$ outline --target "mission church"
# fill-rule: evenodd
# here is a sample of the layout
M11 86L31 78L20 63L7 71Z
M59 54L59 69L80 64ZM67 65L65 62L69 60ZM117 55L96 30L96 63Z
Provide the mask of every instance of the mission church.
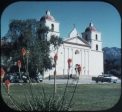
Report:
M58 52L55 50L51 52L50 53L50 57L54 58L55 53L57 53L58 56L56 68L57 74L55 75L67 75L68 73L68 65L67 60L70 59L72 60L70 70L70 74L76 74L76 70L75 69L77 64L81 66L81 70L80 75L81 77L86 75L91 76L97 76L103 73L104 72L103 63L103 53L102 48L101 33L97 31L93 23L90 23L89 25L81 35L79 34L75 26L74 26L73 30L69 33L68 37L63 40L63 44L59 47ZM49 10L47 12L46 10L46 15L41 17L40 22L42 24L50 28L51 29L48 33L47 36L47 40L50 40L51 35L60 36L60 32L59 27L60 29L60 23L57 21L55 19L51 14ZM55 68L53 68L53 69L45 71L44 75L46 75L43 77L46 77L50 75L54 75L54 72Z

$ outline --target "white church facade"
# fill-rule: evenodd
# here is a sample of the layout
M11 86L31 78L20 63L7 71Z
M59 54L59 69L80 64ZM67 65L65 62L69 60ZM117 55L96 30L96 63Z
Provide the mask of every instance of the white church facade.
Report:
M76 74L75 67L76 69L76 64L79 64L81 67L81 71L80 76L88 75L91 76L97 76L103 73L104 73L103 59L102 42L101 37L101 33L97 31L92 22L89 25L81 35L78 32L75 26L74 26L73 30L69 33L68 37L63 40L63 44L59 47L58 52L57 51L52 51L49 55L53 58L56 52L57 52L58 58L56 67L57 73L57 75L67 75L68 73L68 65L67 60L70 58L72 60L70 70L70 74ZM50 30L48 34L47 35L47 40L49 40L51 36L51 35L60 36L60 32L59 27L60 29L60 23L56 21L54 17L50 14L50 11L46 11L46 15L41 18L40 20L41 24L43 24L47 26ZM54 67L52 70L48 70L44 72L45 77L49 76L50 75L54 75Z

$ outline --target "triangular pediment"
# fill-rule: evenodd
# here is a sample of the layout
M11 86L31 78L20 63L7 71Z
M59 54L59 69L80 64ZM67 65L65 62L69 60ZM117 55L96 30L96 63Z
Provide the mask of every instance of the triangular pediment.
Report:
M71 43L81 45L89 46L88 42L81 38L82 37L77 36L77 37L68 38L64 40L64 42L69 43Z

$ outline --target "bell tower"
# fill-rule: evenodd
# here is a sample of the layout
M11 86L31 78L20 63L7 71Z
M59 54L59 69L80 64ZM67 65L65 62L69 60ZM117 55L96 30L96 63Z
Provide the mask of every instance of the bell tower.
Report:
M96 28L95 28L93 23L88 24L90 25L84 30L86 31L82 33L82 38L88 42L91 47L92 50L98 51L102 51L102 44L101 37L101 33L96 30Z
M40 23L43 25L48 27L49 29L49 31L47 35L47 40L49 41L52 35L58 36L59 37L60 36L59 27L60 23L55 20L55 19L51 14L49 10L47 10L45 16L42 16L40 20Z

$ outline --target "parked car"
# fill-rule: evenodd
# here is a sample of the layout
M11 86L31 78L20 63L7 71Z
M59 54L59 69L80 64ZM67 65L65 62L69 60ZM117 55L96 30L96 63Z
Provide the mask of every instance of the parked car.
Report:
M11 83L19 83L28 82L28 78L29 79L25 73L21 72L21 74L18 72L14 73L10 73L6 74L3 80L4 81L8 79L9 79Z
M105 76L106 78L111 79L111 82L116 83L118 81L118 77L112 76L114 75L108 75L110 76Z
M104 77L104 75L100 75L97 77L92 77L92 80L96 81L96 83L101 82L111 82L111 79L109 78Z
M92 77L92 80L96 81L96 83L101 82L109 82L110 83L111 82L116 83L118 79L118 78L114 76L111 74L102 74L104 75L100 75L97 77Z
M40 75L40 72L38 73L36 78L37 82L42 82L43 81L43 77L41 73Z
M8 81L9 79L11 83L18 83L19 81L19 76L15 73L10 73L6 74L3 80L4 81L8 79Z
M29 82L29 78L23 71L21 74L21 80L25 83Z

